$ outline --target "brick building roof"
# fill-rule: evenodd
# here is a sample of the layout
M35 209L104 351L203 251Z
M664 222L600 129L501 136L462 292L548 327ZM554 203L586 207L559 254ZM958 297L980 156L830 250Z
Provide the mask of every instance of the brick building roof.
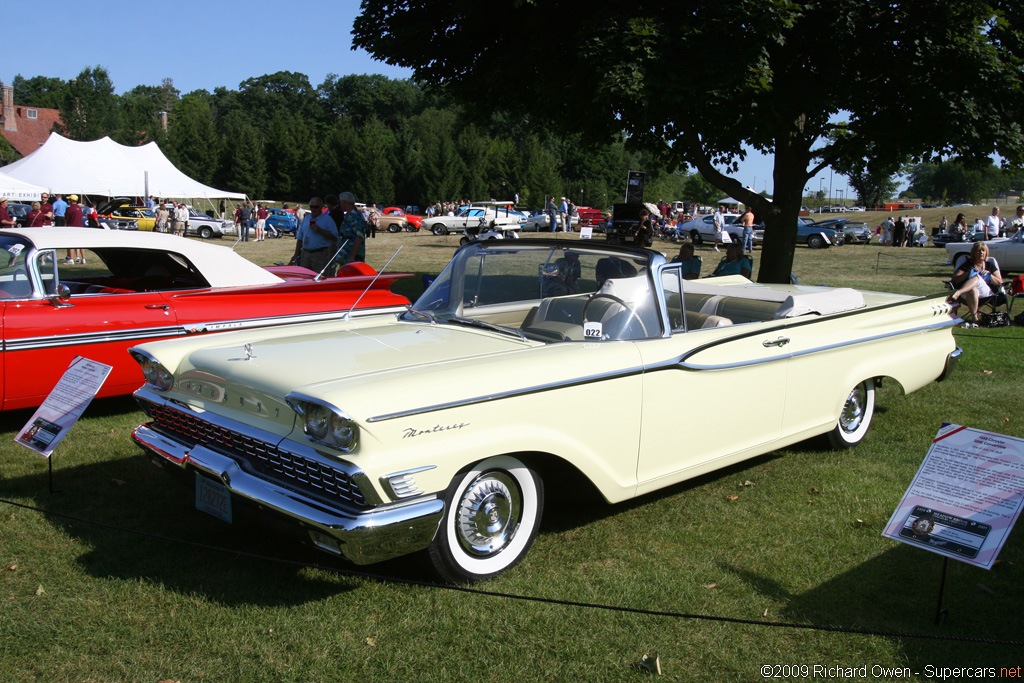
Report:
M26 156L37 150L47 139L55 123L60 122L59 110L43 108L17 106L13 108L13 122L8 120L7 116L3 117L2 134L22 156Z

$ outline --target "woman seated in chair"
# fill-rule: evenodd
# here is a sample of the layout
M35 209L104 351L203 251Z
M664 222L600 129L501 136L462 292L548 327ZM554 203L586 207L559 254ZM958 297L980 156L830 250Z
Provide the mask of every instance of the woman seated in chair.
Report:
M1002 278L998 264L994 258L990 258L988 246L983 242L975 242L971 250L970 257L958 264L951 280L953 287L957 288L951 296L951 300L962 300L970 310L972 326L977 326L979 305L983 300L996 295L1002 283Z

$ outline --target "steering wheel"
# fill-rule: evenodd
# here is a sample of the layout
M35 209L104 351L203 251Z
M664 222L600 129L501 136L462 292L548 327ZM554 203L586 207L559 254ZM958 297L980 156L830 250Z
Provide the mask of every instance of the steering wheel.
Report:
M591 303L599 298L606 298L611 300L623 307L629 314L629 317L623 327L624 330L629 324L630 320L635 319L640 326L643 333L644 337L648 337L649 335L643 322L636 312L634 308L618 297L607 293L596 292L585 302L582 314L584 323L588 322L587 317L587 311Z

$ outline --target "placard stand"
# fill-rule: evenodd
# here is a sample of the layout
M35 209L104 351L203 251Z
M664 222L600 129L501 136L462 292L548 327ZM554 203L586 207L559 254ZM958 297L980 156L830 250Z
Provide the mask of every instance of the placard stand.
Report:
M942 567L935 619L935 625L939 625L945 618L948 614L948 609L942 608L948 561L949 557L943 557Z

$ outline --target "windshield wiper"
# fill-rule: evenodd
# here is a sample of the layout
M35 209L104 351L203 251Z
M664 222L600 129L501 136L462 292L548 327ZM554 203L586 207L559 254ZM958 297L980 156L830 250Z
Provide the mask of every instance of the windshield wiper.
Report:
M418 315L423 317L428 320L432 324L436 324L436 319L434 315L428 311L419 310L414 308L411 303L406 306L407 313L414 315Z
M466 318L458 316L452 316L448 321L469 326L473 326L514 335L520 338L524 341L528 341L528 339L522 330L492 323L476 319Z

